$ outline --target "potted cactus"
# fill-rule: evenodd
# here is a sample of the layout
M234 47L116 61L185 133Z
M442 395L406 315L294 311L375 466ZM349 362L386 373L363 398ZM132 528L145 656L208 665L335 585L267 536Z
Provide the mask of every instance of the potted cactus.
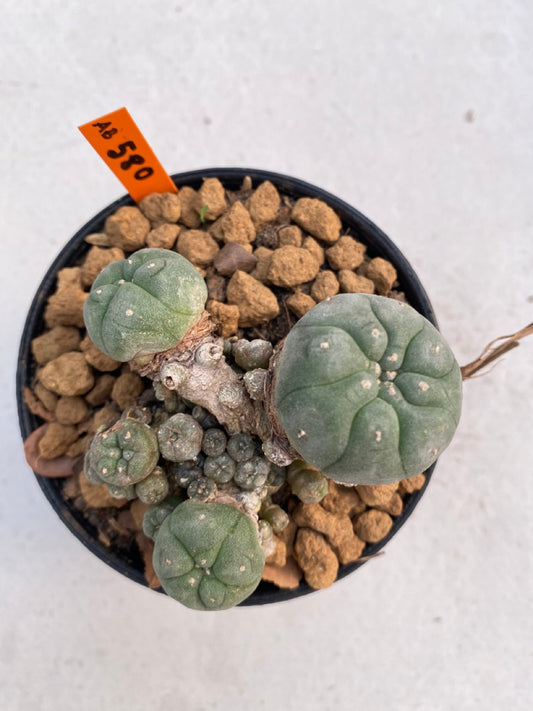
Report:
M174 245L153 246L163 233L177 235L176 216L169 217L177 197L159 196L141 206L151 229L139 250L123 239L121 256L109 240L119 211L129 227L143 222L127 197L108 208L77 234L62 256L69 288L87 248L107 250L104 269L91 276L90 291L79 296L88 341L79 346L90 363L102 363L130 384L144 383L124 404L91 431L82 418L74 425L56 416L65 433L82 432L84 440L64 448L56 458L47 456L53 474L83 470L83 479L122 502L142 502L144 540L153 539L150 551L156 578L166 593L193 609L211 610L290 597L294 592L264 593L263 573L285 531L297 522L306 534L292 539L294 558L304 571L306 582L296 586L297 594L326 585L361 564L361 551L372 554L397 531L418 500L422 485L379 538L361 540L353 533L366 515L380 513L380 508L366 510L359 496L398 496L396 482L429 473L452 438L460 417L462 373L450 349L436 328L430 304L411 268L391 242L359 212L312 186L274 174L251 171L213 170L173 177L193 203L181 204L187 228ZM58 369L69 352L41 365L32 338L43 329L44 294L53 291L58 262L51 269L33 305L22 343L18 385L22 431L35 448L35 427L43 419L56 420L41 403L59 397L59 406L80 406L79 395L65 394ZM117 568L116 556L82 531L82 518L76 512L66 523L89 547ZM334 573L322 576L304 566L323 549L335 558ZM55 478L39 481L58 512L66 508ZM92 407L108 376L106 372L80 390ZM335 207L335 219L317 229L309 220L309 211L322 213ZM344 498L343 524L328 533L334 503ZM390 261L387 286L371 270L384 257ZM279 190L283 198L265 219L269 199ZM213 297L224 274L227 299ZM239 310L232 295L241 289L246 305ZM46 473L35 457L28 458L36 472ZM220 194L213 178L234 192ZM304 270L300 282L293 283L296 266ZM280 265L288 256L293 260L281 275ZM249 177L265 190L253 193ZM37 378L36 397L26 391ZM237 309L233 333L227 322ZM32 368L32 350L41 368ZM252 229L256 240L241 236ZM203 256L190 251L191 240Z

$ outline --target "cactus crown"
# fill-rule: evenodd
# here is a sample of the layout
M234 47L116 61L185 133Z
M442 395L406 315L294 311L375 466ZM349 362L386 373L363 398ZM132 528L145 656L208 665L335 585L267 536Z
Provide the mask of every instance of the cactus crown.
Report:
M259 541L257 530L251 518L232 506L220 503L203 503L191 500L187 500L176 507L164 520L155 532L154 569L166 593L190 608L201 610L216 610L227 609L237 604L250 595L260 582L263 570L265 557Z
M84 307L84 320L90 338L101 351L118 361L127 361L140 356L149 355L166 350L176 345L202 313L207 297L207 290L204 280L190 262L176 252L147 247L136 252L127 259L114 262L105 267L94 282Z
M450 349L434 326L407 304L383 297L359 294L341 294L321 303L306 314L293 328L287 337L276 368L275 403L280 421L291 443L305 460L336 481L348 484L384 484L415 475L425 470L449 444L459 421L461 406L461 372Z

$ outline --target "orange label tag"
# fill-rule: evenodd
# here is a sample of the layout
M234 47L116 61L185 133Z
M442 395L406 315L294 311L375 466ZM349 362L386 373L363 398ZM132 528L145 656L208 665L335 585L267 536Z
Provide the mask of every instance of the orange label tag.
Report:
M176 187L170 177L166 172L126 108L121 108L108 114L78 127L80 131L103 160L125 187L137 204L142 198L151 193L178 192Z

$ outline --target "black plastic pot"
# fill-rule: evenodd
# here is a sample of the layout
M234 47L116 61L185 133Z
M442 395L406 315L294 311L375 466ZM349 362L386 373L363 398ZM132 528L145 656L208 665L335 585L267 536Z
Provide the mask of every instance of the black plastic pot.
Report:
M203 178L218 177L228 190L238 190L245 176L251 176L254 186L266 180L272 181L281 193L293 198L310 197L322 199L335 210L350 233L366 245L369 256L381 256L391 262L397 270L399 283L409 303L437 327L436 319L428 297L412 267L400 251L381 230L366 217L343 201L321 189L298 179L267 171L237 168L211 168L172 175L173 181L179 187L188 185L196 189L200 187ZM55 290L57 272L64 267L73 266L91 247L84 240L89 234L102 231L106 218L122 206L135 204L129 196L124 196L104 209L83 226L70 240L52 263L39 287L31 305L22 336L17 373L17 397L20 429L24 439L41 424L40 420L28 410L23 398L23 388L31 383L35 368L31 352L31 341L44 330L43 314L48 298ZM108 565L129 578L146 586L141 557L133 547L129 555L121 555L98 540L97 532L80 512L63 499L61 492L63 480L35 475L42 490L64 524L86 547ZM303 581L296 591L280 590L271 583L261 582L256 591L241 605L257 605L289 600L314 591ZM364 552L365 557L372 556L385 546L410 516L424 492L434 468L434 463L426 472L426 483L422 489L406 497L402 514L396 518L389 534L377 544L367 546ZM357 562L339 567L339 579L351 573L365 563Z

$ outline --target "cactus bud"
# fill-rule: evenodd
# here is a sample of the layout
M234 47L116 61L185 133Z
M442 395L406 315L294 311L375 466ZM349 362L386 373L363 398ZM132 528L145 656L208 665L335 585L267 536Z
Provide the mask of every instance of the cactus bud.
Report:
M273 352L272 344L268 341L261 339L256 339L249 341L242 339L238 339L233 345L233 354L236 362L243 370L248 371L259 368L266 369Z
M213 498L218 490L215 482L205 476L201 476L191 481L191 482L187 488L187 494L189 498L199 501L206 501Z
M225 433L222 429L216 428L210 428L205 430L202 442L202 450L207 456L216 457L222 454L226 448L227 438Z
M160 467L156 467L149 475L135 486L135 493L140 500L144 503L153 505L162 501L169 494L169 484L164 472Z
M270 467L270 463L266 458L255 456L250 459L238 463L234 477L235 482L242 490L251 491L261 488L266 482Z
M204 472L205 476L219 484L228 483L234 476L236 468L236 463L227 452L225 452L215 457L207 457L204 464Z
M328 492L328 482L326 477L319 471L305 462L300 460L296 460L287 468L287 480L293 493L304 503L309 504L318 503L325 497Z
M172 495L167 497L159 503L148 508L143 518L143 533L150 538L154 539L156 534L165 518L183 501L183 495Z
M237 462L242 462L246 461L254 456L256 448L253 438L249 434L243 433L237 433L230 437L227 444L227 453Z
M284 530L289 523L290 520L288 515L285 510L278 505L270 503L262 508L260 514L262 519L269 523L274 533L279 533Z
M200 453L201 449L203 434L203 430L201 426L192 416L182 413L178 413L170 418L159 427L157 437L162 456L168 460L176 462L184 462L188 460L192 460Z

